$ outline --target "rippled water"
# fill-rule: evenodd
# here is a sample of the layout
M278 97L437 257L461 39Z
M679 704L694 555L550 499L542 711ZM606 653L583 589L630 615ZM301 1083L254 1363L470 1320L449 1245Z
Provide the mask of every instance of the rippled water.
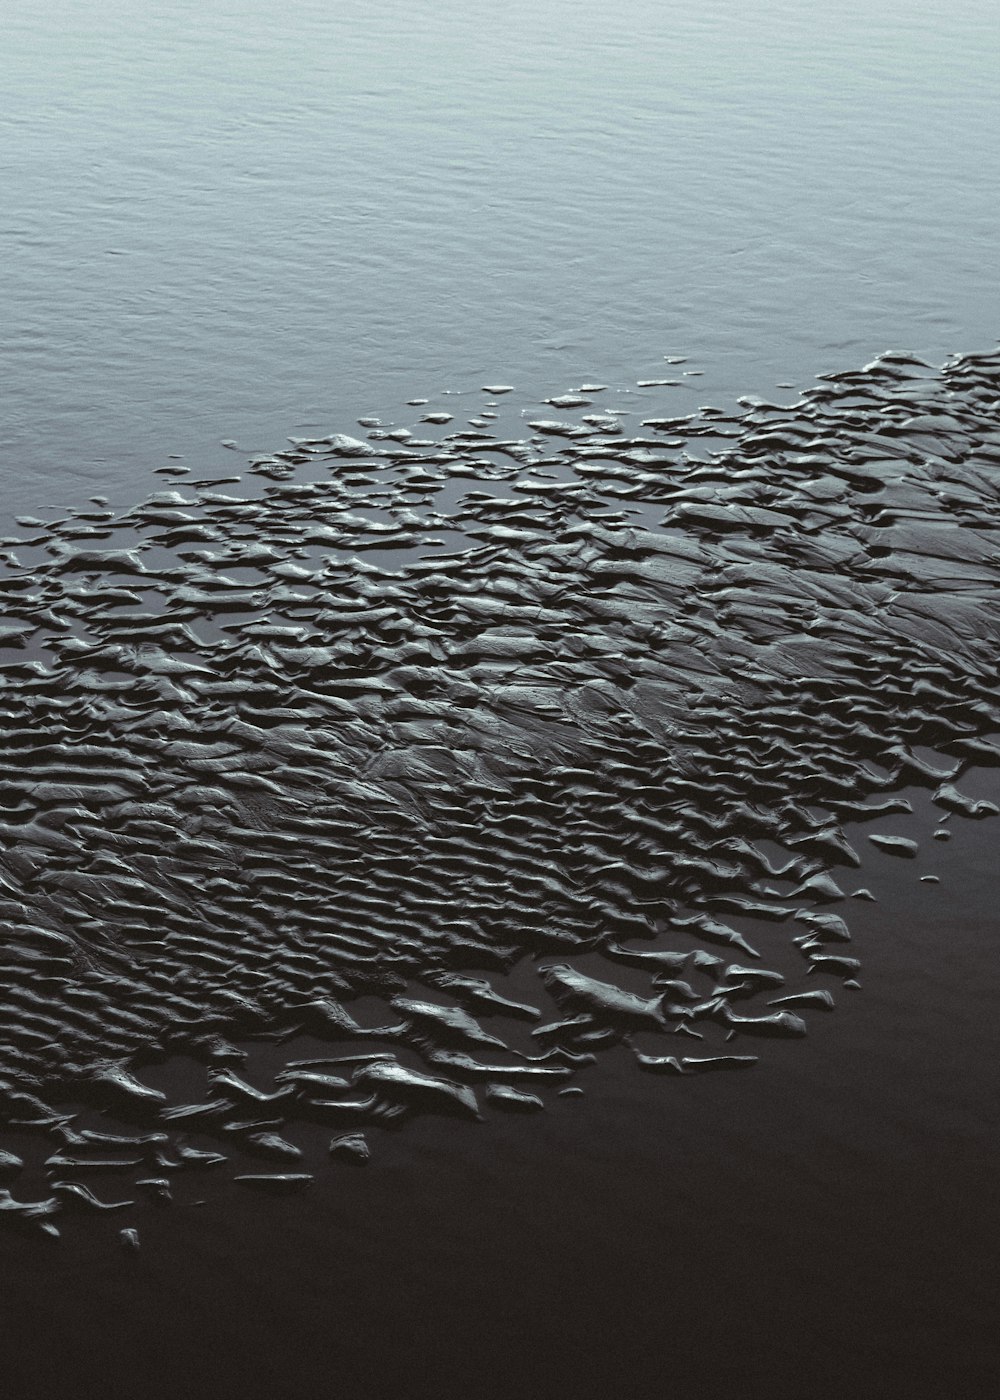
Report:
M996 341L997 25L992 6L121 4L5 7L1 275L6 1139L28 1162L16 1199L58 1200L2 1241L12 1283L5 1348L17 1395L99 1394L113 1354L124 1387L228 1395L987 1394L993 1355L996 960L992 956L993 820L966 821L953 806L995 800L994 367L939 375L896 359L787 408L731 403L739 393L786 403L820 370L855 369L888 344L940 359ZM813 1000L807 1035L756 1044L767 986L687 965L700 997L677 1040L636 1034L609 983L647 999L660 990L615 947L688 950L691 912L708 908L781 969L788 993L833 989L836 1014ZM413 996L461 1000L445 967L568 1019L547 1065L586 1094L542 1093L547 1111L529 1119L484 1100L464 1021L443 1030ZM362 1068L328 1087L373 1143L367 1171L319 1165L312 1083L290 1060L372 1047L478 1095L484 1122L416 1116L403 1134L383 1131L413 1091ZM66 1177L84 1177L102 1200L133 1193L142 1167L102 1179L92 1133L155 1127L231 1165L216 1176L139 1155L172 1183L176 1205L94 1217ZM295 1201L239 1199L232 1171L278 1172L290 1139L321 1179ZM822 960L844 950L806 942L826 901L847 909L864 972ZM869 842L858 795L904 798L875 834L919 842L919 859ZM690 1057L760 1057L751 1074L694 1074ZM797 922L763 920L739 899L792 901ZM159 1112L210 1100L193 1137ZM539 1052L527 1031L486 1013L520 1055ZM602 981L539 977L535 953ZM140 1227L139 1256L109 1248L122 1224ZM594 404L539 403L593 381ZM378 459L329 437L369 433ZM491 456L484 436L530 443Z
M629 0L611 10L590 0L514 0L508 4L336 0L164 0L153 8L118 0L6 0L0 77L3 499L26 508L87 489L127 492L173 452L202 465L222 460L221 439L270 450L291 433L333 428L365 412L391 413L409 396L497 381L551 393L579 375L619 384L655 375L666 353L696 356L705 395L761 391L902 346L934 357L993 343L997 322L1000 71L993 0L901 4Z

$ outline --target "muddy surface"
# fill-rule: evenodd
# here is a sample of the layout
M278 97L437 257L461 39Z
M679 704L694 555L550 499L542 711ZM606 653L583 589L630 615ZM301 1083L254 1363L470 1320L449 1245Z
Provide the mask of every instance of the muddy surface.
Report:
M997 681L1000 355L958 356L941 368L891 353L855 372L825 375L793 402L635 419L595 384L522 408L525 432L502 436L492 415L459 423L447 401L417 406L408 427L370 421L321 439L300 440L220 482L172 468L176 482L124 512L94 500L81 510L27 517L1 543L0 909L4 922L0 1107L6 1127L1 1221L42 1238L95 1211L134 1249L150 1211L224 1181L269 1212L272 1197L318 1189L353 1165L375 1170L386 1133L427 1116L474 1123L561 1106L607 1054L639 1076L732 1078L746 1095L768 1055L790 1053L862 986L870 940L851 931L875 895L862 878L873 859L910 870L918 898L933 898L937 850L957 827L997 815L976 784L1000 759ZM479 411L512 414L509 386L488 385Z

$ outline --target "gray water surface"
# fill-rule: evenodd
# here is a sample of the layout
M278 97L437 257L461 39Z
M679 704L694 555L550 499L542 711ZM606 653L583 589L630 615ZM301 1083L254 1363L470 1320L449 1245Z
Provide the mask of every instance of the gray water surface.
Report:
M599 406L645 406L640 379L678 378L654 396L663 415L856 366L891 345L929 357L992 346L999 330L1000 46L994 0L742 0L468 2L321 0L6 0L0 15L0 505L4 517L105 492L119 506L144 497L172 458L207 476L299 436L347 431L365 414L414 426L410 397L455 404L457 422L483 407L482 384L515 384L519 406L590 380L610 385ZM559 1099L550 1113L453 1128L428 1119L383 1140L373 1166L266 1212L206 1179L203 1196L142 1214L140 1254L109 1248L106 1217L79 1215L60 1242L4 1234L1 1340L12 1395L213 1395L223 1400L326 1394L357 1400L726 1397L989 1395L996 1370L995 824L962 822L933 867L942 885L921 884L915 866L867 849L862 878L878 899L856 905L866 982L795 1046L776 1045L761 1073L671 1081L595 1065L584 1099ZM913 819L927 853L936 816L924 801Z
M0 374L0 505L25 509L105 490L126 501L173 452L200 468L234 461L218 444L272 450L290 433L343 426L366 411L392 416L408 397L502 382L550 394L588 377L622 387L664 373L663 355L684 354L704 375L677 392L682 408L861 362L891 345L931 356L993 344L998 327L1000 44L993 0L809 3L805 0L626 0L611 9L592 0L522 0L454 5L428 0L164 0L152 7L121 0L7 0L0 23Z

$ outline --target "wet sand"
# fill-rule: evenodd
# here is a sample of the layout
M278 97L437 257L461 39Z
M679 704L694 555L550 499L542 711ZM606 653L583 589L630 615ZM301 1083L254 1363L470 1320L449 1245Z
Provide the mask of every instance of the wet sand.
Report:
M837 1395L847 1384L931 1395L933 1366L974 1393L988 1373L991 1035L990 900L997 767L995 485L1000 464L997 357L967 356L942 369L891 355L856 373L828 376L794 402L629 423L592 387L541 407L518 440L423 407L424 424L297 442L230 483L185 480L134 508L25 519L5 545L3 911L8 924L2 1102L13 1161L4 1179L17 1310L59 1297L65 1354L37 1357L37 1326L12 1313L13 1355L28 1388L104 1357L114 1313L138 1384L169 1389L186 1366L233 1396L333 1384L342 1394L653 1394L677 1384Z
M342 1171L312 1195L258 1205L213 1182L204 1207L174 1206L143 1219L140 1254L110 1248L105 1222L80 1216L79 1229L46 1249L25 1235L0 1236L5 1262L4 1350L15 1394L41 1398L68 1387L82 1396L105 1394L109 1376L139 1396L168 1397L192 1386L226 1398L308 1394L329 1387L350 1397L662 1395L667 1384L712 1397L863 1393L933 1397L952 1384L973 1395L989 1395L996 1363L995 1004L994 917L983 905L994 851L985 826L964 827L937 862L950 913L920 898L911 869L881 860L865 930L865 992L812 1027L808 1041L780 1044L751 1078L723 1074L685 1081L641 1076L609 1054L593 1069L584 1100L562 1100L531 1120L500 1116L466 1127L427 1117L380 1141L376 1167Z

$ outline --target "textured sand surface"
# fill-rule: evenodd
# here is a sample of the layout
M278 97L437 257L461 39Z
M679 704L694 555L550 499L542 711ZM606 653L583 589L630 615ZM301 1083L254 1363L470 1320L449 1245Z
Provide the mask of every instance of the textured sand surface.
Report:
M996 813L962 787L967 770L1000 762L997 692L1000 355L956 358L941 369L890 354L857 372L826 376L796 402L633 422L594 386L550 401L517 439L493 437L488 417L462 428L431 404L417 436L366 423L364 435L297 442L230 482L183 481L120 514L94 505L57 519L27 516L0 546L0 917L0 1111L18 1145L0 1160L4 1221L54 1233L68 1210L169 1195L174 1174L209 1168L266 1193L301 1190L326 1171L368 1159L373 1133L424 1112L467 1118L536 1110L577 1083L604 1047L627 1045L639 1071L676 1075L752 1069L770 1037L797 1037L862 981L863 948L848 946L858 858L841 825L865 819L881 852L921 862L920 845L878 823L907 807L901 788L929 788L945 839L953 822ZM270 1042L281 1061L265 1078L246 1069L247 1044Z

